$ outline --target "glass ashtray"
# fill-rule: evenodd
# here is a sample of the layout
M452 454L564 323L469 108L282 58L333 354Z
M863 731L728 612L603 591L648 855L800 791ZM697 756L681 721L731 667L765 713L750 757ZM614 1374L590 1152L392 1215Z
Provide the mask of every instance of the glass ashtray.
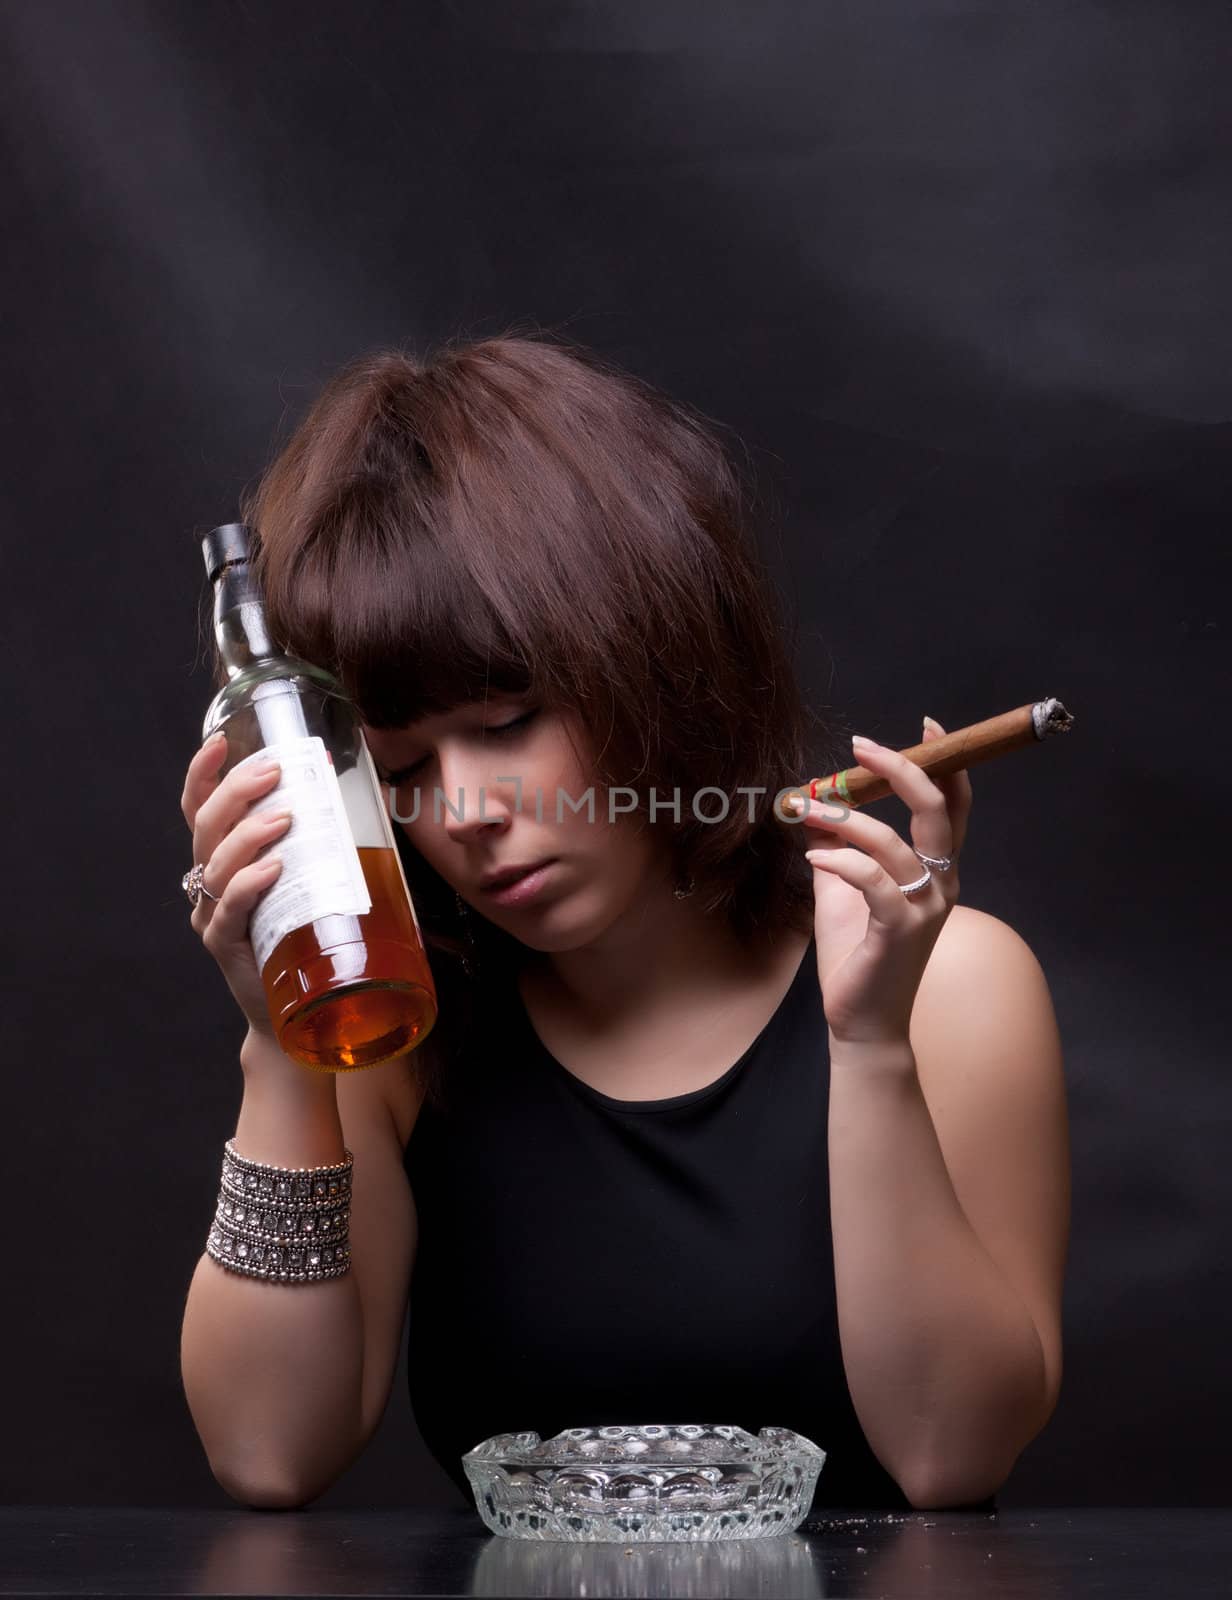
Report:
M784 1535L795 1530L807 1514L826 1453L806 1437L783 1427L763 1427L756 1436L737 1425L691 1425L588 1426L566 1429L543 1441L537 1432L502 1433L485 1440L461 1458L482 1521L494 1534L523 1539L586 1542L671 1542L693 1540L734 1540Z

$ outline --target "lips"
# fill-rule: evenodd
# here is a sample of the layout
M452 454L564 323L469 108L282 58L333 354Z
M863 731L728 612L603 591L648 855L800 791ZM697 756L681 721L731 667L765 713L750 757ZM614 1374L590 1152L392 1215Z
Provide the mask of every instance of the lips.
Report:
M522 866L504 868L482 878L479 885L480 889L486 891L503 888L513 883L548 864L551 857Z

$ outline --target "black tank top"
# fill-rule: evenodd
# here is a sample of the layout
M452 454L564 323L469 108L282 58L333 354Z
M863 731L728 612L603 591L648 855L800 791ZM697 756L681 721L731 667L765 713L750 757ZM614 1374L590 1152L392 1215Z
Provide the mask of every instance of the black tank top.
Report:
M461 1454L494 1433L535 1429L544 1438L571 1426L691 1422L789 1426L827 1451L813 1506L910 1509L905 1495L875 1457L859 1424L845 1379L837 1323L828 1191L828 1037L811 940L789 991L759 1036L728 1072L698 1091L653 1101L619 1101L586 1085L551 1056L536 1034L511 976L483 997L482 1016L463 1058L447 1063L446 1107L422 1104L404 1159L418 1211L419 1239L410 1295L408 1380L413 1413L429 1451L469 1499Z

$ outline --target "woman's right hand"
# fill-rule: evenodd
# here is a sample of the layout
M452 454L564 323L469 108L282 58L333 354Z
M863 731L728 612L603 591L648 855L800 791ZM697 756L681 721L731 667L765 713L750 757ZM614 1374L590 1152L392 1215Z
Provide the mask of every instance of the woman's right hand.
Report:
M277 785L281 769L276 763L263 771L253 765L218 778L227 750L225 738L219 737L199 748L188 767L181 802L183 814L192 834L192 861L204 865L203 884L218 902L201 895L191 913L191 924L220 968L253 1033L273 1040L275 1035L249 934L249 919L256 902L277 877L282 863L275 854L256 859L260 850L285 834L291 814L248 813L252 803Z

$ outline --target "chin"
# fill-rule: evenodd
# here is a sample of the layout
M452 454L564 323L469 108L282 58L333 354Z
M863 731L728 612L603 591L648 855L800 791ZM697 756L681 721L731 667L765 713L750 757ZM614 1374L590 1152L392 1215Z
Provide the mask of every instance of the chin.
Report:
M620 915L619 908L608 906L588 910L584 895L570 894L533 915L513 917L499 924L526 948L545 954L556 954L584 948L594 943Z

